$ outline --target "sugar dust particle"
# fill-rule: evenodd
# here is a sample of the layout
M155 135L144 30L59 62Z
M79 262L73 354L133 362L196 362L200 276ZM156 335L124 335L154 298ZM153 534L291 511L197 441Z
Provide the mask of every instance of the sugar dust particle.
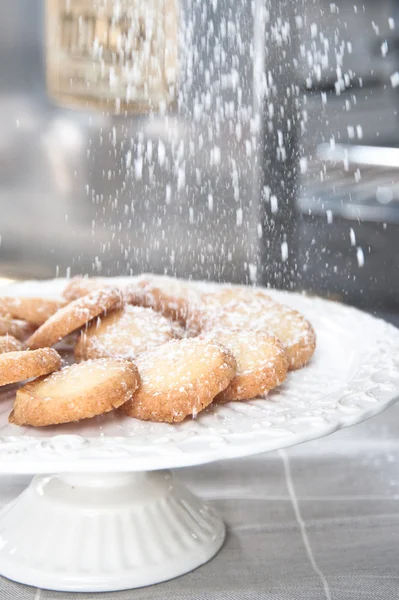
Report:
M347 131L349 139L353 139L355 136L355 134L354 127L350 125L347 126Z
M386 40L382 42L381 47L381 55L385 58L388 52L388 44Z
M158 162L161 167L164 165L166 153L166 149L165 146L161 140L160 140L158 144Z
M362 248L358 246L356 254L358 265L360 268L364 266L364 262L365 262L364 258L364 254Z
M134 160L134 166L135 176L136 180L140 180L142 179L143 171L143 159L144 158L140 157Z
M327 222L328 224L332 224L333 222L333 214L331 210L327 210L326 212Z
M211 158L210 156L211 164L215 166L216 166L220 165L221 159L221 152L219 147L215 146L211 151Z
M379 26L373 21L372 20L371 24L374 31L377 36L379 35L380 31Z
M390 78L391 80L391 84L393 88L397 87L399 84L399 72L395 72Z
M389 27L391 30L395 28L395 20L391 17L389 18L388 19L388 23Z
M317 37L318 32L318 28L316 23L312 23L310 28L311 34L311 36L313 39Z
M182 190L184 188L185 184L185 166L183 165L180 167L179 168L177 174L177 184L178 190Z
M250 281L255 284L257 280L257 267L255 264L251 263L248 264L248 265Z
M356 235L352 227L350 230L350 238L351 244L352 246L356 246Z
M276 196L274 195L273 194L270 198L270 200L271 212L274 214L278 212L278 201Z
M236 212L236 222L237 226L241 226L243 222L243 212L242 208L238 208Z
M208 194L208 208L211 213L213 210L213 196L212 194Z
M166 187L165 199L165 203L168 205L172 204L171 203L171 186L168 184Z
M281 255L283 262L287 261L288 259L288 244L285 240L281 245Z
M307 172L308 168L308 162L306 157L302 157L300 160L300 170L301 174L305 174Z

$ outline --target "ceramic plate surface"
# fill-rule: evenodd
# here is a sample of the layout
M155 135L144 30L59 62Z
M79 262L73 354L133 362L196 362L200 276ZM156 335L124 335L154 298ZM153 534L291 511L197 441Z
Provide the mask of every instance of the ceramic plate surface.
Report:
M78 423L37 429L20 427L7 423L16 390L6 389L0 394L0 472L17 473L142 471L192 465L279 449L329 434L340 428L355 424L382 411L399 397L399 329L352 308L320 299L282 292L270 292L274 298L302 312L313 323L317 336L317 349L311 362L306 368L289 374L283 386L261 399L212 407L195 418L176 425L141 422L115 413ZM41 282L23 282L3 289L3 294L57 296L63 289L65 280Z

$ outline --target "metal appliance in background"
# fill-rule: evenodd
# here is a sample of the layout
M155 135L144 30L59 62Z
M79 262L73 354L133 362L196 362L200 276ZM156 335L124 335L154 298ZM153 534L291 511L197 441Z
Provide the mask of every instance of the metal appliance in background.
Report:
M307 174L308 184L297 200L297 209L299 214L297 230L298 241L306 251L303 255L301 276L303 286L318 293L327 294L367 308L396 312L399 305L399 148L349 144L332 145L325 143L318 147L315 160L310 163ZM324 169L324 177L319 178Z
M319 294L326 295L375 311L398 323L399 307L399 240L398 187L399 177L398 76L399 64L397 46L399 19L397 0L384 0L378 3L368 0L360 5L341 0L333 3L324 2L324 16L322 21L314 19L314 42L332 48L339 59L336 69L325 69L322 77L309 78L305 106L308 116L308 129L301 142L305 148L301 164L302 187L296 199L296 213L294 237L297 254L297 263L294 273L297 287ZM327 33L336 27L337 42L331 46L332 36ZM315 55L308 55L310 65Z

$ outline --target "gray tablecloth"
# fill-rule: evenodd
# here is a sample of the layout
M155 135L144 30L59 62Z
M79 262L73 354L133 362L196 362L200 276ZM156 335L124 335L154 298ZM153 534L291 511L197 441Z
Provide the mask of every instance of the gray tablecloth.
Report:
M228 526L228 535L224 547L214 560L186 576L150 588L109 594L64 594L30 588L0 578L0 599L33 600L103 598L115 600L252 600L256 599L285 600L389 600L399 598L399 405L365 423L322 439L287 450L245 459L223 462L182 470L178 474L195 492L209 499L219 510ZM14 498L29 483L29 478L4 477L0 479L0 503L4 504Z

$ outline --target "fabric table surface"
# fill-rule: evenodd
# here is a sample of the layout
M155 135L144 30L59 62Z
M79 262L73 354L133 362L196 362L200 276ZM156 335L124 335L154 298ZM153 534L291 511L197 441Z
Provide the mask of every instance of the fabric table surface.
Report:
M177 474L194 492L209 500L219 511L228 526L227 539L221 551L212 561L189 574L171 581L143 589L101 594L60 593L28 587L0 578L0 600L48 600L102 598L113 600L253 600L257 599L280 600L391 600L399 597L399 403L372 420L321 439L285 450L244 459L227 461L180 470ZM30 481L27 477L2 476L0 480L0 502L2 506L19 494Z

